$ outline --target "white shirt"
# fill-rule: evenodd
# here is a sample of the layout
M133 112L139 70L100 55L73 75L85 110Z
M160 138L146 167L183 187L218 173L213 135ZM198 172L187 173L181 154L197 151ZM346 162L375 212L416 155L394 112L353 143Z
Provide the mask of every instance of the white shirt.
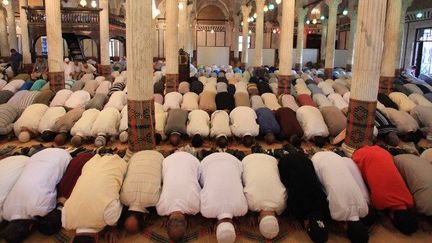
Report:
M415 104L428 107L432 107L432 102L431 102L428 100L422 95L415 93L413 93L409 95L409 97Z
M31 219L36 216L45 216L55 208L57 203L56 198L57 194L56 187L63 175L71 159L72 159L69 153L62 149L54 148L47 148L33 155L28 161L21 175L7 197L3 209L3 218L8 221L23 219Z
M343 98L340 94L336 93L331 93L333 94L328 95L328 98L333 104L335 106L340 110L342 110L346 108L348 108L348 104Z
M275 211L277 214L281 214L285 210L286 204L287 192L279 177L278 162L274 157L265 154L255 153L247 156L242 160L244 172L243 173L244 193L248 203L249 210L256 212L265 211Z
M188 118L187 129L187 133L189 137L193 137L195 134L199 134L203 137L208 137L210 132L210 118L207 112L206 112L202 110L194 110L189 113Z
M109 100L105 106L104 105L104 109L111 107L116 108L120 112L127 103L127 94L123 91L115 91L111 96Z
M242 171L243 173L242 163L237 158L230 154L226 153L213 153L203 159L200 165L200 174L201 172L200 182L202 186L201 197L201 213L204 217L221 219L243 216L248 212L248 205L243 191L242 178Z
M96 90L95 93L98 94L96 93L101 93L107 95L108 95L110 89L112 85L113 84L109 81L103 81Z
M91 109L84 111L81 118L75 124L72 128L71 131L71 135L74 136L80 136L84 138L90 137L92 136L92 132L91 132L93 124L99 115L100 111L96 109Z
M177 152L163 159L162 174L163 185L160 199L156 206L157 211L160 216L167 216L174 212L179 211L185 214L196 215L200 210L200 196L201 188L199 184L199 169L200 163L198 159L192 155L186 152Z
M237 82L236 84L235 82L236 93L248 93L247 88L247 83L245 82Z
M66 82L68 80L72 80L72 78L70 74L74 72L74 64L73 62L69 62L69 63L64 62L64 70L65 78Z
M331 94L335 92L332 86L333 85L326 82L319 82L318 85L319 89L320 87L321 89L325 95L327 95Z
M333 106L333 104L325 95L321 94L314 94L312 98L313 98L313 100L318 106L320 108L331 106Z
M242 107L237 107L233 110L232 110L230 114L231 128L231 132L236 136L241 138L247 135L253 136L254 137L258 135L259 133L259 126L256 121L257 117L255 112L252 108L244 106L240 106Z
M62 107L51 107L47 109L45 113L42 117L39 123L38 129L39 133L43 133L45 131L51 131L56 132L58 131L53 131L54 124L56 123L59 118L66 114L66 110Z
M83 90L79 90L71 94L67 100L65 102L64 106L70 109L79 108L85 108L85 105L89 102L91 98L89 93L87 91Z
M188 92L183 95L182 105L181 103L181 109L191 111L199 108L199 95L193 92Z
M121 119L119 127L119 132L127 131L128 129L128 107L127 105L125 106L124 107L121 112Z
M29 159L30 158L26 156L19 155L17 156L12 156L4 159L0 161L0 186L1 184L0 191L0 222L2 221L3 211L3 204L11 190L20 176L26 165Z
M216 84L216 82L214 82L206 81L208 82L204 84L203 92L206 91L212 92L213 93L217 93ZM208 78L211 79L213 78Z
M282 107L281 106L278 102L278 100L275 94L271 93L265 93L261 95L261 99L262 98L265 105L265 106L271 110L277 110Z
M164 110L167 111L171 109L179 109L183 98L182 94L178 92L170 92L165 95L164 104Z
M94 137L101 135L106 136L114 136L118 135L118 129L120 124L121 116L120 111L113 107L107 107L109 108L104 108L100 113L97 118L94 122L92 126L91 133Z
M311 158L317 175L322 184L327 195L327 199L329 202L329 207L332 218L337 221L357 221L368 214L368 201L364 196L360 188L347 165L345 160L334 152L318 152Z
M292 95L288 95L286 94L281 96L281 102L283 107L287 107L293 110L293 111L297 111L297 110L299 107L295 100L295 99Z
M26 108L19 118L18 119L14 124L14 132L17 137L20 133L22 129L22 128L26 128L35 133L38 131L39 125L42 118L48 108L49 107L43 104L33 104Z
M303 82L298 82L299 78L295 86L295 90L297 94L297 95L304 94L311 95L312 93L307 86L303 80L301 81Z
M60 106L64 106L68 98L72 95L73 91L67 89L63 89L59 91L58 91L53 99L50 104L50 107Z
M220 136L225 136L230 137L231 135L230 122L230 118L227 112L222 110L218 110L214 112L213 112L211 116L211 125L210 136L216 138Z
M155 131L161 135L164 140L166 136L164 130L168 113L164 111L163 106L160 104L155 102L154 104L155 106Z
M26 81L22 80L16 79L18 80L13 80L11 81L2 88L2 90L6 90L10 91L14 93L16 93L18 90L25 82Z
M309 140L310 139L316 136L329 137L329 131L327 126L321 113L317 108L310 106L302 106L297 110L296 115L297 119L303 130L305 138Z
M416 105L413 101L408 98L404 93L398 92L393 92L389 94L389 98L395 103L398 105L398 109L401 111L410 112Z

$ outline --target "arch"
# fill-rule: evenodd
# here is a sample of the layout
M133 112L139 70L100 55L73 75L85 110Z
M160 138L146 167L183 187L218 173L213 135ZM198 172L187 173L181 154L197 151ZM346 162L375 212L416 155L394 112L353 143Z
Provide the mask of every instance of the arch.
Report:
M87 36L80 36L80 42L82 49L84 53L85 58L88 59L90 58L94 60L99 60L99 50L97 41Z
M201 9L198 13L197 18L200 19L213 20L217 20L226 19L225 16L225 15L221 9L218 6L214 5L208 5Z
M206 1L202 1L198 3L197 8L197 10L198 16L202 10L209 6L215 6L221 10L224 15L224 19L228 20L230 16L228 8L224 2L220 0L210 0Z
M35 38L34 43L32 43L32 50L34 58L38 56L40 56L47 57L48 53L48 46L46 42L46 36L44 35L40 35ZM65 39L63 37L63 55L68 57L69 53L68 45Z

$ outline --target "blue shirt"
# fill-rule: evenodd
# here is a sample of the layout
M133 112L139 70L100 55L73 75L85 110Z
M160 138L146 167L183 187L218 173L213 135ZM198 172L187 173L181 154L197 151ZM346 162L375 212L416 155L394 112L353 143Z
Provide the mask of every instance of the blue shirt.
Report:
M257 120L258 125L259 123L260 134L265 135L269 133L273 133L274 135L278 135L280 132L280 128L279 124L276 119L273 111L266 107L264 107L256 110Z

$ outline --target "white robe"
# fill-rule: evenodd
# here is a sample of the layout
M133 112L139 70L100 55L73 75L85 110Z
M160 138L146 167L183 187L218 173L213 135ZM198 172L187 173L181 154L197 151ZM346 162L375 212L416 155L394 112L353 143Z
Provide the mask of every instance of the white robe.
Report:
M259 135L259 126L256 121L257 117L255 112L252 108L244 106L240 106L242 107L237 107L233 110L232 110L230 114L231 126L231 130L234 135L240 138L249 135L254 137Z
M115 108L113 107L109 107L102 110L95 121L92 126L91 133L93 137L96 137L100 135L105 136L117 136L119 132L118 130L120 122L121 116L120 112Z
M189 137L193 137L195 134L199 134L203 137L208 137L210 132L210 118L207 112L206 112L202 110L194 110L189 113L188 118L187 129L187 133Z
M71 135L74 136L80 136L84 138L87 138L92 136L92 127L95 121L98 117L100 113L100 111L96 109L90 109L85 111L82 115L82 116L72 128L71 131Z

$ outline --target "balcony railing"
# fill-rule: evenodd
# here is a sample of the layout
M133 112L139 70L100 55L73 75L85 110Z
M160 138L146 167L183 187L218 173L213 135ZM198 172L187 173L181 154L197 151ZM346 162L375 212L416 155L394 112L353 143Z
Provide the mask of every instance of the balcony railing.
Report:
M109 18L109 22L112 26L113 25L123 28L126 28L126 25L124 16L122 16L114 15L110 14Z
M61 8L61 18L62 24L69 25L99 25L99 13L101 9L94 9L72 8ZM26 7L28 19L29 24L37 25L46 23L46 15L44 7Z

